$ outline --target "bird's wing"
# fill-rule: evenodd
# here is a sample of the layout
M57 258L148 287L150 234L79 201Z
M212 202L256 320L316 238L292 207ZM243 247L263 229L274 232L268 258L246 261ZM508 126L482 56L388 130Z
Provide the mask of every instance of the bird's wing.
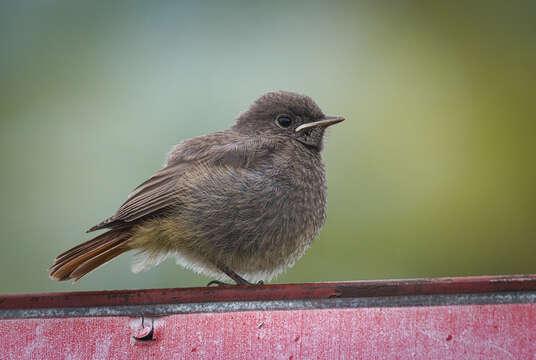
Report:
M171 166L167 166L156 173L150 178L137 187L129 194L128 198L112 217L105 220L88 230L89 232L105 228L116 228L131 224L134 221L149 215L152 215L169 208L177 203L177 184L187 164L183 163L179 163Z
M200 164L207 166L224 166L228 168L252 168L272 154L274 148L273 144L257 139L249 139L227 143L213 143L209 145L201 143L195 144L201 137L188 140L175 149L175 153L183 156L173 158L173 161L146 181L133 190L126 201L113 216L90 228L88 232L106 228L118 228L131 225L135 221L148 216L155 215L172 207L180 205L181 178ZM190 152L187 156L179 153L185 149L193 149L201 150L194 155Z

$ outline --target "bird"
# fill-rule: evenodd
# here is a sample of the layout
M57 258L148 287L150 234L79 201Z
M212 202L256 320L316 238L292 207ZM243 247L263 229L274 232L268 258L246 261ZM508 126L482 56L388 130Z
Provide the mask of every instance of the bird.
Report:
M325 167L321 156L324 146L326 128L345 120L344 116L326 116L315 102L308 96L288 91L272 91L261 96L236 118L236 122L228 129L184 140L170 150L164 167L134 189L113 216L90 228L87 232L106 229L103 233L58 255L49 270L49 277L58 281L71 280L75 282L93 270L128 251L135 251L134 273L156 266L169 256L175 256L178 264L195 272L214 278L208 285L231 285L223 281L233 280L236 285L249 286L263 284L294 265L304 254L322 229L326 219L327 188Z

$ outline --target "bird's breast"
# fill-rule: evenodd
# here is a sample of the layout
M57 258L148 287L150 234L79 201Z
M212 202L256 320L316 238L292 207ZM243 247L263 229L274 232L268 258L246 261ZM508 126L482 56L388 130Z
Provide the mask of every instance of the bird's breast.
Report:
M199 171L190 184L186 184L179 216L181 220L188 229L189 244L194 244L199 251L214 259L225 260L228 264L244 270L260 267L273 268L292 263L300 257L319 232L324 223L326 215L326 189L324 168L320 160L315 159L307 162L265 163L262 167L254 168L205 167Z

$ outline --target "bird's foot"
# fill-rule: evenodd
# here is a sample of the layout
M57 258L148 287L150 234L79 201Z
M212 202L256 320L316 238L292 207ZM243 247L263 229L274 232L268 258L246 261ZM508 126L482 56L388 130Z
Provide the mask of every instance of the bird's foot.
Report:
M256 284L248 282L248 281L229 268L225 265L219 265L218 268L230 278L236 282L236 285L245 286L259 286L265 284L262 280L257 282ZM232 286L232 284L225 283L220 281L215 280L208 283L207 286L215 285L220 286Z
M242 281L237 281L236 284L231 284L216 280L211 281L207 284L207 288L213 285L220 286L240 286L238 285L245 286L259 286L264 285L264 281L261 280L256 283L251 283L247 281L243 278Z
M220 286L231 286L234 284L231 284L216 280L212 280L214 281L211 281L205 286L209 287L213 285Z

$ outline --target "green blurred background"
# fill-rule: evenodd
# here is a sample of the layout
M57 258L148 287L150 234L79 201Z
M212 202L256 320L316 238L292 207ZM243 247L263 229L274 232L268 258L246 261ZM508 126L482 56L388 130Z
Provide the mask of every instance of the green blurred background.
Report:
M131 255L124 255L74 284L49 281L46 269L56 254L91 237L84 230L115 212L129 191L162 166L165 153L180 140L229 127L240 112L265 91L284 89L308 94L317 101L325 113L346 115L348 121L330 130L324 158L327 164L329 189L328 218L324 230L300 262L274 281L290 282L520 273L536 273L536 168L536 10L535 1L425 2L269 2L131 2L113 3L40 1L0 2L0 192L0 292L10 292L199 286L211 280L177 267L171 259L147 272L135 275L130 272Z

